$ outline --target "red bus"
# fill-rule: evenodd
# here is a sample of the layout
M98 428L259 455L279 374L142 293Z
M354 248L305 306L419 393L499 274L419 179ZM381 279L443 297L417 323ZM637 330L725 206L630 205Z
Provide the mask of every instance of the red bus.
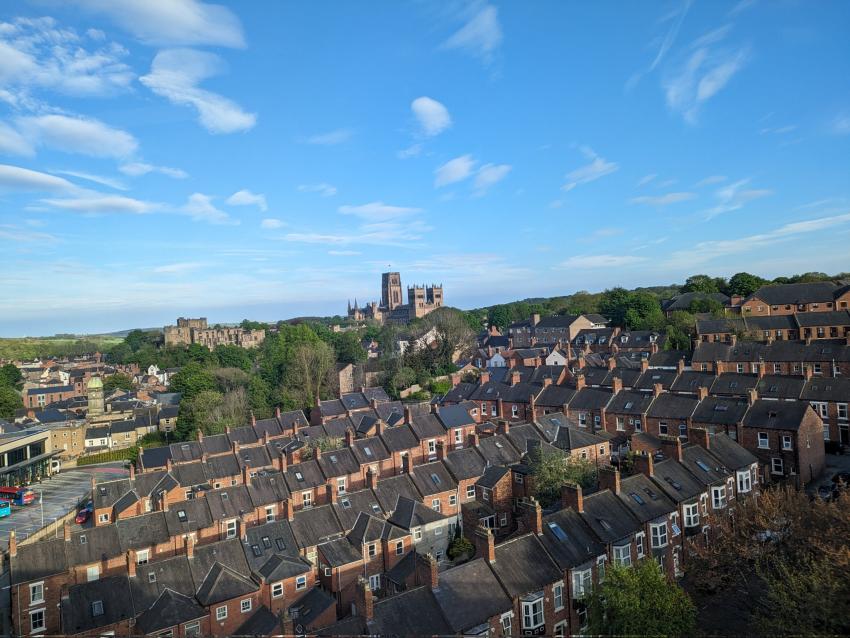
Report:
M16 505L29 505L35 500L36 496L34 491L24 487L18 487L10 486L8 487L0 487L0 499L12 502Z

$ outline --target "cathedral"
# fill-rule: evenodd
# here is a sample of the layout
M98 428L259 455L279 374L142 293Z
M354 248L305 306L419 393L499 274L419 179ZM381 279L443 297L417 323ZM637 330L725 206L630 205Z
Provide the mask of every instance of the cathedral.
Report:
M388 272L382 274L382 287L381 302L371 301L361 308L356 299L353 308L349 299L347 317L356 321L371 319L382 324L390 323L405 324L416 318L423 317L432 311L443 306L443 285L413 286L407 288L407 304L403 303L401 279L399 272Z

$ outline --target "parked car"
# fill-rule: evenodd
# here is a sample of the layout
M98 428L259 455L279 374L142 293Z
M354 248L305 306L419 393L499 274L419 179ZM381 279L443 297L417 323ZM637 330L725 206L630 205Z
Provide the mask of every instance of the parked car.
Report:
M78 524L82 524L86 522L89 518L93 510L93 503L89 502L83 508L79 510L75 518L75 522Z

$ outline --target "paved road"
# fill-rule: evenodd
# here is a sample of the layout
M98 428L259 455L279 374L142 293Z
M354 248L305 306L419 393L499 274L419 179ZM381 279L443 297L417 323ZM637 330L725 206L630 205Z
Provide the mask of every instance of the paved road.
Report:
M8 546L9 531L15 530L18 539L22 540L35 531L61 517L77 507L83 500L90 497L91 479L93 475L98 482L111 480L127 476L128 472L120 463L104 464L66 470L40 483L30 486L37 494L36 501L29 505L21 507L13 506L12 514L8 517L0 519L0 549L5 550ZM41 506L38 502L39 492L42 497Z

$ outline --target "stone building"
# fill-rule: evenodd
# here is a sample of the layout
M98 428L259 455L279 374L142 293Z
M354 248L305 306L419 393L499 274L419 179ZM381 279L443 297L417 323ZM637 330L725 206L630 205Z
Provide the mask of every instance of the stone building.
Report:
M211 349L221 345L237 345L244 348L251 348L259 346L265 338L265 330L247 330L240 327L209 327L206 318L191 319L177 318L177 325L164 327L165 346L186 346L197 343Z
M388 323L400 324L407 323L414 319L423 317L438 308L443 306L443 286L434 284L427 286L416 285L407 287L408 303L402 304L402 289L400 273L396 272L382 273L382 293L380 303L373 301L360 308L356 298L353 308L349 300L347 316L356 321L371 319L383 324Z

